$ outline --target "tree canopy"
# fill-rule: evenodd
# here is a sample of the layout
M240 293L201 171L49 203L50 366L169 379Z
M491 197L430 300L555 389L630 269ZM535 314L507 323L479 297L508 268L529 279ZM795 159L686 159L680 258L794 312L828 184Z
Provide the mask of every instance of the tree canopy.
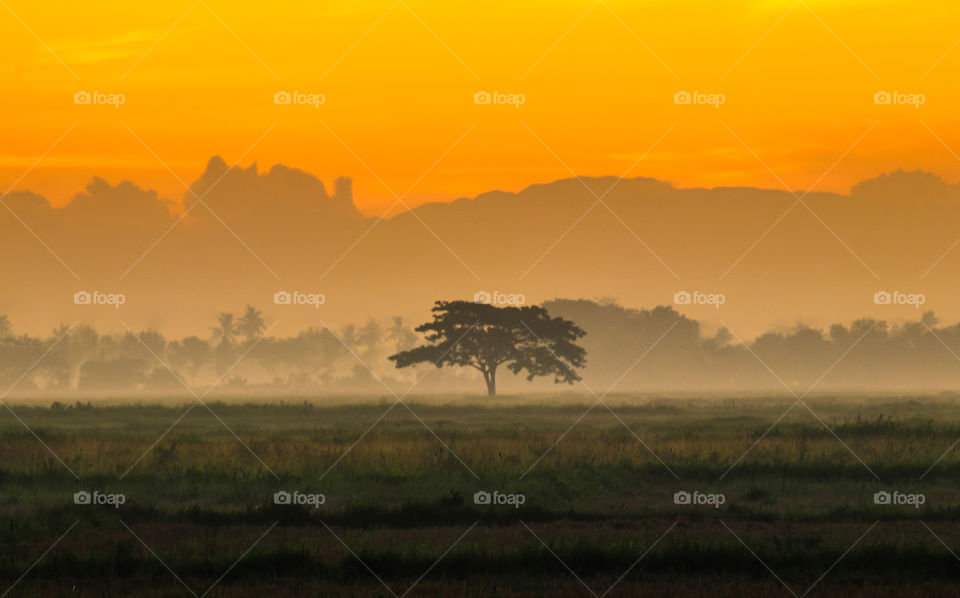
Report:
M417 332L424 334L427 344L394 354L388 358L399 368L425 363L432 363L439 368L446 365L472 367L482 373L490 397L496 395L496 373L501 364L515 375L525 371L527 380L542 376L553 376L556 383L571 383L581 380L575 369L585 367L586 351L575 343L587 333L571 321L549 315L546 309L540 306L500 307L488 304L463 301L437 301L432 309L433 321L425 323L416 328Z

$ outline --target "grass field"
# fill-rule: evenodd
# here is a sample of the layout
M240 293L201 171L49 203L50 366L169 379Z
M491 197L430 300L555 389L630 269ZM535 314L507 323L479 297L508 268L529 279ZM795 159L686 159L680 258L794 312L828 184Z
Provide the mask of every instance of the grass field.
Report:
M817 396L800 403L793 397L687 398L610 395L599 405L591 396L567 395L414 397L396 405L391 397L336 397L265 404L123 405L60 408L14 405L0 417L1 499L0 592L15 583L9 595L278 596L692 596L954 596L960 572L960 452L951 449L960 437L960 399L951 396L919 397ZM83 491L125 497L122 505L75 504L74 493ZM274 504L279 490L304 495L323 495L323 505ZM475 504L475 492L522 495L523 504ZM719 504L675 504L677 491L697 496ZM874 504L880 490L898 500L921 504Z

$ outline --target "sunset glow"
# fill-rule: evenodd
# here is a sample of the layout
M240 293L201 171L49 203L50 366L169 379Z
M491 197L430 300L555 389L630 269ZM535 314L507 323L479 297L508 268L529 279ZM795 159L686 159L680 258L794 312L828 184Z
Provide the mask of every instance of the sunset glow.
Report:
M513 190L571 175L654 176L682 187L749 186L846 191L856 182L897 168L930 170L954 183L960 140L954 109L960 95L956 75L960 52L955 46L960 16L951 2L928 3L921 15L907 2L644 2L476 3L357 1L346 8L312 1L241 5L213 0L153 3L151 8L114 0L60 5L54 11L41 4L12 0L0 9L7 132L0 158L0 182L42 194L60 206L98 175L114 183L127 178L176 202L197 176L213 154L240 165L285 163L328 179L341 175L353 177L358 208L377 216L400 195L411 206L428 201L445 201L494 189ZM124 95L121 106L74 104L77 91ZM474 93L523 94L522 106L474 104ZM674 93L723 94L721 106L675 104ZM277 91L323 95L323 104L275 105ZM923 95L923 104L875 104L875 93Z

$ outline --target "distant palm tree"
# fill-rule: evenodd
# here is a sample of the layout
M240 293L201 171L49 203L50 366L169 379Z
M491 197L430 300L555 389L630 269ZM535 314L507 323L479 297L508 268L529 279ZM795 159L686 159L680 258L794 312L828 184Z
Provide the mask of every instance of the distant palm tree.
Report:
M392 319L392 324L387 333L387 337L394 342L399 343L403 337L404 333L407 329L403 316L394 316Z
M407 325L402 316L394 316L392 319L393 322L387 332L387 338L395 343L396 351L399 352L408 349L417 340L417 336Z
M341 335L340 333L341 340L348 348L352 349L357 346L359 341L355 324L346 324L341 330Z
M248 304L246 310L237 323L236 327L236 331L244 336L247 343L251 343L262 334L266 327L261 311Z
M11 323L6 315L2 315L0 318L0 338L4 338L12 335L13 331Z
M211 328L213 342L218 342L220 347L231 347L236 343L237 324L232 313L227 312L219 313L218 320L218 325Z
M383 329L376 319L371 317L367 322L360 330L358 334L358 342L364 346L366 353L372 353L378 348L382 341L383 337Z

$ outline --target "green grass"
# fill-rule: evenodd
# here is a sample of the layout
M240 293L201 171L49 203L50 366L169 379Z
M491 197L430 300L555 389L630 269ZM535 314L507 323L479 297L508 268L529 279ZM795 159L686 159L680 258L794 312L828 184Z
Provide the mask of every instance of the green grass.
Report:
M219 402L205 406L175 405L126 405L115 399L107 406L65 410L18 404L12 409L43 442L8 413L0 419L0 581L11 585L72 523L77 525L14 588L21 595L61 594L118 595L136 590L159 595L183 595L185 588L127 528L131 529L198 594L229 570L209 595L242 595L249 586L274 595L390 595L364 563L399 593L430 569L412 595L579 595L587 592L566 565L600 594L629 569L611 594L742 596L745 590L790 595L756 558L760 558L800 594L821 575L872 525L877 524L823 579L816 591L822 595L848 595L854 586L878 595L944 595L960 578L960 565L939 540L960 554L960 451L947 451L960 436L960 400L953 397L811 397L806 401L824 423L799 404L770 429L795 401L793 397L714 398L611 396L584 416L593 397L566 394L497 397L417 397L408 400L412 412L383 397L341 397L258 404ZM273 493L281 489L325 494L327 502L318 509L273 504ZM522 508L473 505L473 493L481 489L526 495ZM874 505L873 494L882 489L925 494L924 507ZM720 508L673 504L677 490L723 493L727 502ZM72 504L77 490L125 494L122 508ZM234 567L242 553L276 522L276 526ZM674 528L631 570L638 558L673 524ZM477 525L438 563L440 557L473 524Z

